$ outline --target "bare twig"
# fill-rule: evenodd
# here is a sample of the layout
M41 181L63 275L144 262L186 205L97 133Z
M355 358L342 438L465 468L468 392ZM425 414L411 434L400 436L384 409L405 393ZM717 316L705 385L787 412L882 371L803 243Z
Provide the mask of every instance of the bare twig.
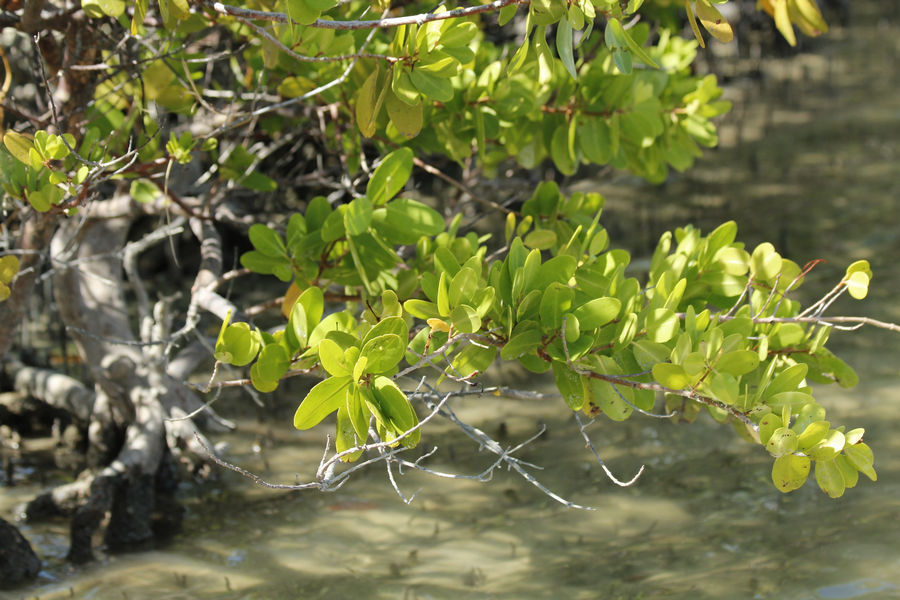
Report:
M582 420L579 411L574 411L575 418L579 426L580 432L586 443L586 444L609 479L617 485L621 487L627 487L632 485L639 479L645 468L643 464L632 479L626 482L620 480L614 476L596 450L589 436L585 429L595 421L592 419L585 424Z
M488 4L455 9L440 13L427 13L398 17L385 18L374 20L356 20L338 21L318 19L308 27L342 30L381 29L397 27L403 25L421 25L433 21L462 18L477 14L497 11L510 4L527 4L528 0L496 0ZM261 11L241 8L209 0L199 0L203 5L218 13L240 18L285 23L290 21L289 17L284 13L272 11Z

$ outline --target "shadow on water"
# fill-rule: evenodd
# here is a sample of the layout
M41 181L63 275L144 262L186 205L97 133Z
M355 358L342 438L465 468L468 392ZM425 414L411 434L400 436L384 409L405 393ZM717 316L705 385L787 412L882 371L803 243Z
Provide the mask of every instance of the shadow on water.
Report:
M900 598L900 445L898 412L900 337L869 329L857 335L834 336L834 345L859 369L863 382L856 390L822 389L816 394L833 420L867 428L866 439L875 451L879 483L862 480L839 501L828 500L812 483L787 496L769 485L770 457L706 418L687 428L636 416L624 424L598 423L590 431L602 457L619 477L627 479L643 464L648 467L638 484L626 490L612 485L585 449L575 425L556 401L531 402L493 398L469 398L454 405L465 417L516 444L547 424L548 434L524 450L520 457L546 468L536 474L552 491L597 510L567 510L515 475L499 471L489 484L440 480L413 472L397 480L405 494L419 493L409 508L398 499L381 469L364 472L335 494L267 492L228 472L216 485L185 489L189 512L182 535L159 551L105 557L99 564L73 569L64 562L66 530L63 524L23 527L48 564L38 584L0 598L243 598L574 598L646 599L651 598ZM760 79L735 79L727 92L736 109L721 128L722 147L707 154L690 173L674 176L661 189L627 179L579 182L575 189L600 189L608 198L604 220L612 234L639 256L648 255L661 231L689 221L706 230L733 217L748 245L774 239L782 252L800 263L821 257L829 261L808 279L808 300L830 288L850 260L869 259L876 275L868 300L835 305L834 311L900 322L900 229L896 203L900 187L900 24L890 3L856 1L852 28L834 31L809 54L765 62ZM239 434L229 437L231 459L277 482L310 477L320 458L324 429L295 433L286 419L265 426L247 421ZM430 467L477 474L492 461L458 432L445 425L431 429L422 443L441 446ZM3 493L0 511L6 515L34 490L24 486ZM260 437L272 439L263 459L252 448Z

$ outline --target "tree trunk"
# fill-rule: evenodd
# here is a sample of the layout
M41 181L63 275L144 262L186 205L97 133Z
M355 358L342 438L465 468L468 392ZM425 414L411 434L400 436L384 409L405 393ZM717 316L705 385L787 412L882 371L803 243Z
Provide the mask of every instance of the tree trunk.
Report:
M137 298L139 324L133 328L126 303L123 270L128 259L127 236L133 217L130 199L115 198L107 207L94 205L104 217L77 218L62 223L51 243L54 271L54 294L62 317L95 384L92 394L34 370L17 373L17 387L41 397L52 396L55 406L64 405L75 418L88 420L88 468L75 482L58 487L34 499L25 509L30 520L50 514L71 514L71 545L68 558L77 563L93 558L92 540L94 532L108 516L105 540L111 550L140 547L153 540L155 529L170 529L180 523L181 509L174 500L173 455L185 458L182 449L205 455L195 437L199 435L191 420L166 421L197 409L201 404L184 385L167 374L163 340L168 334L166 307L159 302L151 311L137 274L127 269Z

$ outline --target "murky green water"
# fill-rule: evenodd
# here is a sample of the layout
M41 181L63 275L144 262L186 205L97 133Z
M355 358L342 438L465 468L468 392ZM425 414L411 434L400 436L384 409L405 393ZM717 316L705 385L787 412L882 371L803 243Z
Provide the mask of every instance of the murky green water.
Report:
M63 522L22 527L47 563L37 584L0 598L396 598L400 599L449 598L900 598L900 435L900 336L869 330L832 339L858 369L864 382L854 391L823 388L816 395L835 420L867 428L866 440L876 452L877 485L863 479L839 501L828 500L812 483L787 496L768 485L771 458L707 419L685 428L637 415L624 424L598 423L590 430L598 450L619 478L629 478L643 463L648 468L634 488L612 486L585 448L575 425L559 401L523 401L483 397L456 401L454 409L495 435L500 419L505 422L505 443L516 445L547 424L548 434L519 455L546 469L534 474L555 492L597 511L567 510L512 473L498 472L489 484L442 480L415 473L397 479L406 495L421 489L410 507L393 492L381 467L361 474L335 494L268 492L229 472L215 484L184 489L189 511L182 535L158 551L104 557L99 563L74 569L64 562L67 527ZM738 80L728 94L738 105L722 129L723 147L708 154L695 170L658 189L628 180L584 182L575 187L598 189L608 197L605 223L620 241L645 255L663 229L688 220L706 229L733 217L749 245L770 238L796 262L826 258L806 284L812 295L828 289L851 259L867 258L877 274L867 301L836 304L834 311L900 322L900 214L900 22L892 3L855 0L853 27L833 32L809 54L768 64L761 80ZM238 435L229 436L230 459L276 482L310 477L319 461L324 430L299 433L286 420L261 425L247 420ZM429 465L460 473L479 473L492 459L447 425L429 429L423 443L441 447ZM36 487L26 484L0 494L0 512L8 517L15 503L29 498ZM250 449L261 437L272 440L261 456ZM285 397L286 411L297 400Z

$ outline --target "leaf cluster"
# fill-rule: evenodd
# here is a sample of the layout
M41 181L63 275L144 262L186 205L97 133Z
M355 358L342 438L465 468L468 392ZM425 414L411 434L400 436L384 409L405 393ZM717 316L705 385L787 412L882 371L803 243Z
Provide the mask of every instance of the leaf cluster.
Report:
M412 166L412 154L404 148L388 156L375 171L365 195L333 210L321 199L312 200L306 213L292 215L285 238L271 228L256 224L250 233L255 249L242 257L243 266L293 282L284 303L288 324L272 335L239 323L224 325L217 344L217 359L236 364L254 362L250 374L256 388L270 392L288 369L322 369L326 376L301 403L294 420L297 428L309 428L336 411L338 451L354 448L368 439L370 418L380 439L414 446L419 439L418 421L407 397L394 382L403 360L409 365L402 373L425 368L456 381L467 381L489 368L498 356L539 374L550 370L568 409L621 422L636 412L652 412L661 394L667 411L691 422L704 409L717 421L731 423L741 437L764 447L774 457L773 482L783 492L803 484L814 461L817 484L830 496L839 497L861 472L874 479L871 450L862 441L862 431L832 427L807 381L856 385L854 370L825 348L831 327L795 320L802 308L789 294L803 283L804 271L765 242L750 251L736 240L737 226L729 221L705 236L690 225L661 237L644 282L628 274L629 253L609 247L609 235L599 223L604 200L598 194L563 195L552 181L539 185L520 213L507 219L504 252L488 254L488 236L459 235L457 218L448 227L427 205L394 196L403 188ZM841 286L860 298L872 274L866 261L852 264ZM342 289L344 310L322 317L325 296ZM415 245L414 255L400 261L398 250Z

